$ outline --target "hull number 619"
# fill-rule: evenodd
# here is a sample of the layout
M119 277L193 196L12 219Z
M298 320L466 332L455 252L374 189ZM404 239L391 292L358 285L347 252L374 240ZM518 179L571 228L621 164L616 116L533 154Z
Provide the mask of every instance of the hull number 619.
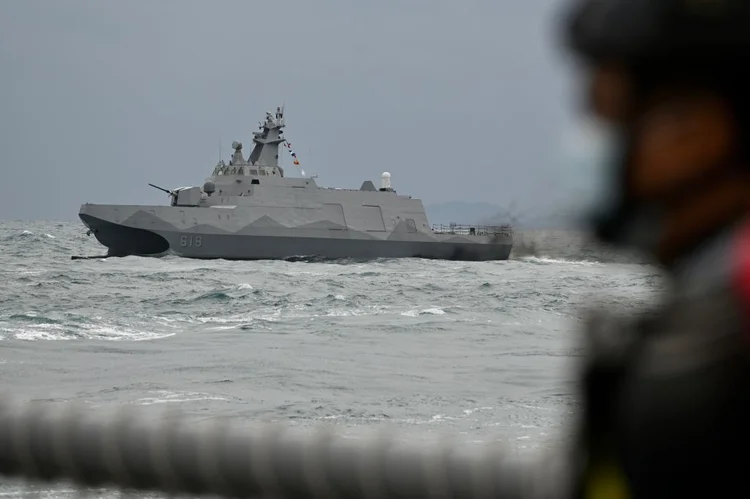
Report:
M180 239L180 245L183 247L202 247L202 236L187 236L183 235Z

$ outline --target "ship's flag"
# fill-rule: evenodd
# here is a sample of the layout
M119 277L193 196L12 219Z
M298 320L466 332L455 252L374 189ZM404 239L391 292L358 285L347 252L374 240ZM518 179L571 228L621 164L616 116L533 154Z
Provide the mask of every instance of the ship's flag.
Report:
M300 164L296 154L293 150L291 145L292 144L287 141L285 143L286 148L289 150L291 157L292 155L294 165L299 166ZM303 171L300 167L300 170L303 176L305 175L304 170Z

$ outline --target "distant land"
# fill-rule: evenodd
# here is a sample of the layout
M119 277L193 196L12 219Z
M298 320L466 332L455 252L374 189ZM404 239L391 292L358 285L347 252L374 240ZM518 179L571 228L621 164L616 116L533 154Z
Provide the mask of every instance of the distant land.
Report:
M572 226L571 222L562 215L558 214L552 215L531 215L514 212L513 208L507 207L485 202L452 201L444 203L425 205L425 209L430 223L434 225L447 225L451 223L464 224L502 224L509 223L520 229L566 229Z

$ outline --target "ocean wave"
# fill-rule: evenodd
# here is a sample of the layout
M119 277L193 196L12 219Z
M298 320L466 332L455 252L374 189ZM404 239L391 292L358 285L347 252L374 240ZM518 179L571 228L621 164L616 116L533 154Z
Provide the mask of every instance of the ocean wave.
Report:
M644 265L651 263L641 255L633 252L617 250L596 241L588 234L578 231L546 230L530 230L526 231L518 231L515 236L511 259L522 259L530 257L536 257L569 262L576 261L603 263L618 263Z

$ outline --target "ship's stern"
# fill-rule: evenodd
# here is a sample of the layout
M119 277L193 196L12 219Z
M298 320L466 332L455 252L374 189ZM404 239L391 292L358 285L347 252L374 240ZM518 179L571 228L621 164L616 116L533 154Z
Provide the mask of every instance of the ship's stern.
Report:
M167 253L170 247L168 241L158 234L149 230L133 226L125 216L132 211L128 206L88 204L81 205L79 212L79 217L83 223L102 245L108 248L108 256L127 256L131 255L144 256L159 256Z

